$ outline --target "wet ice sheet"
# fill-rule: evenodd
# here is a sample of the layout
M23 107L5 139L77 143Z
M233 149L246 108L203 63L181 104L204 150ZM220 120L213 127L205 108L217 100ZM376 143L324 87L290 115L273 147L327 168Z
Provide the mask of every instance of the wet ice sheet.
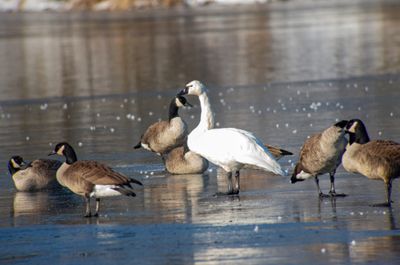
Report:
M148 124L164 115L169 98L163 95L156 105L146 104L158 96L153 92L138 105L139 96L133 93L67 101L48 99L47 103L30 101L3 105L2 136L3 149L9 152L0 154L4 173L8 154L21 153L28 158L45 156L61 136L73 143L80 159L94 159L108 163L121 172L139 179L144 183L144 188L137 188L137 198L112 198L104 200L100 219L83 219L84 205L82 199L68 192L42 192L31 194L16 192L9 177L5 175L0 180L2 191L0 206L2 245L8 245L0 251L3 261L26 263L61 260L65 263L108 263L116 260L126 262L139 257L141 263L215 263L247 262L253 264L264 264L266 259L273 264L290 263L295 255L301 264L379 262L383 264L394 264L398 263L399 209L400 194L394 189L393 199L395 203L392 211L369 207L369 204L384 201L383 183L347 173L340 168L337 174L337 191L347 193L348 197L334 201L318 199L316 189L312 180L291 185L288 178L273 176L257 171L244 171L242 175L242 191L239 197L214 197L215 192L227 189L223 176L217 177L217 170L213 167L204 175L172 176L165 173L159 157L144 151L134 151L132 147ZM232 124L240 128L250 128L263 140L293 151L296 155L282 159L283 167L290 172L297 159L297 152L307 136L324 128L339 119L357 116L365 120L372 138L397 139L400 134L397 124L400 111L397 104L399 79L394 75L313 82L270 83L262 86L210 87L217 121L221 127ZM180 110L191 128L197 123L199 108ZM321 178L321 185L326 192L330 183L327 176ZM142 120L128 118L127 114L134 115ZM197 105L197 98L188 98ZM38 118L46 123L37 124ZM398 187L398 181L394 181L394 187Z
M61 226L56 232L52 227L44 226L39 228L26 227L19 230L19 236L22 241L28 242L34 240L40 240L40 245L33 246L9 244L5 249L6 254L2 260L21 263L28 259L35 263L56 260L60 262L98 264L106 264L111 262L122 263L137 261L143 264L165 263L182 264L194 263L205 264L226 264L247 262L251 260L253 264L283 264L289 257L303 260L309 264L317 264L323 261L327 263L365 263L379 259L381 264L395 264L396 256L390 253L398 251L398 238L395 232L391 231L382 232L370 231L367 235L380 236L372 239L367 236L366 232L339 230L336 223L327 223L317 229L314 224L286 223L288 224L260 225L258 231L254 232L254 227L249 225L238 225L220 226L176 224L143 225L129 226L95 226L91 225ZM2 241L12 239L14 231L8 229L3 231ZM46 246L52 249L51 253L46 250ZM65 242L74 242L74 244L65 244ZM366 249L374 251L366 253Z
M290 263L294 257L304 264L336 263L345 264L354 264L378 261L382 264L396 264L399 260L399 212L397 207L391 210L368 207L367 199L381 200L384 196L368 196L366 192L376 190L376 186L360 177L353 177L339 172L337 187L343 192L350 193L349 197L333 201L329 200L319 201L314 185L306 181L302 186L290 185L280 178L247 171L243 177L243 193L238 197L232 198L224 197L214 198L215 178L198 176L180 176L156 177L145 182L145 190L138 197L130 200L125 198L111 199L105 203L104 211L100 218L85 219L81 217L84 207L69 194L51 196L46 200L32 200L44 194L36 194L29 198L29 203L36 202L36 206L27 210L20 193L15 194L10 220L15 222L1 229L2 236L0 240L3 246L0 250L2 261L15 262L19 264L49 262L103 264L113 262L124 263L137 259L142 264L164 263L185 264L191 263L220 264L248 262L252 264L277 264ZM327 187L329 182L324 179L322 186ZM399 200L398 193L394 199Z

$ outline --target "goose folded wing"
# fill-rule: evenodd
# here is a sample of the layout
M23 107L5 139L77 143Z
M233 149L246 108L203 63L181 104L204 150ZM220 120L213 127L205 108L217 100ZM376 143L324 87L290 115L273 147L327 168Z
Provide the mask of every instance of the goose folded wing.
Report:
M100 163L93 161L78 161L76 166L79 166L79 170L81 178L90 183L97 185L126 185L130 186L131 179L119 173L114 171L109 167Z
M160 139L159 141L160 136L163 132L167 131L169 124L169 123L165 121L161 121L154 124L153 124L148 128L143 136L142 141L143 143L148 144L151 142L153 142L156 144L160 144Z
M35 160L32 162L33 166L35 166L42 169L49 170L53 170L57 171L58 169L62 164L63 163L57 160L45 159L41 159L39 160Z

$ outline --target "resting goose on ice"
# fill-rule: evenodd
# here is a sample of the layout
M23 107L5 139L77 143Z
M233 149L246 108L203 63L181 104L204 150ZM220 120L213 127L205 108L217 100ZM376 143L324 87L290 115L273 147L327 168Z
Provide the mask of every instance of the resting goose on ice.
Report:
M18 191L35 191L52 188L59 186L56 179L56 174L57 170L62 164L60 161L47 159L37 159L27 164L25 162L21 156L13 156L8 163L8 167L9 171L12 176L15 186Z
M309 139L306 140L300 151L299 161L296 165L291 178L291 183L295 183L309 178L314 176L320 198L321 197L328 196L336 197L334 196L345 196L345 194L337 194L335 190L334 181L334 176L337 168L340 164L346 147L347 141L345 137L345 128L348 121L342 120L324 130L323 132L312 135ZM329 195L323 194L320 188L318 176L329 173L331 185Z
M167 171L172 174L202 174L208 168L209 164L207 160L201 156L193 152L188 149L187 144L182 145L184 146L177 147L168 152L167 152L162 155L163 161Z
M56 155L64 156L66 160L57 171L56 177L58 181L62 186L66 187L76 194L83 196L86 200L86 208L85 217L91 217L90 200L91 197L96 198L96 211L94 216L99 216L100 198L114 196L123 195L135 197L136 195L133 190L132 183L142 185L141 182L132 178L129 178L122 174L114 171L110 167L95 161L77 161L77 156L72 146L65 142L61 142L56 145L54 150L49 155Z
M245 166L254 168L253 167L277 174L284 175L281 167L265 146L255 135L250 132L234 128L212 128L209 123L213 123L213 117L206 87L200 81L192 81L177 95L194 95L199 97L201 108L201 117L198 125L188 136L187 143L190 150L200 155L216 165L222 168L227 172L228 182L228 190L227 194L238 194L240 189L240 169ZM232 178L234 173L234 181Z
M348 172L361 174L370 179L382 180L385 184L386 190L386 201L387 202L373 205L374 206L381 206L390 207L392 202L391 199L392 181L396 178L400 177L400 144L396 142L388 140L370 140L364 123L358 119L353 119L347 124L346 131L349 135L349 142L347 146L346 151L343 156L343 166Z
M146 131L142 136L140 142L133 148L137 149L142 147L148 150L156 153L160 155L178 146L183 145L188 133L187 129L187 125L181 117L179 117L178 112L179 108L185 106L191 106L184 97L180 96L175 96L172 100L169 107L169 117L168 121L160 121L155 123L148 127Z

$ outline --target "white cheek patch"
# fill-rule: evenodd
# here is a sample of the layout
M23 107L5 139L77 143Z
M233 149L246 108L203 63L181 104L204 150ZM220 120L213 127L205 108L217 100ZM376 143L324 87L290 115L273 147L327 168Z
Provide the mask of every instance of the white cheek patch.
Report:
M354 122L348 131L354 133L355 133L356 130L355 129L358 123L356 122Z
M309 178L313 176L312 175L308 173L307 173L302 170L301 172L296 175L297 180L298 179L302 179L304 180Z
M17 163L16 163L14 159L11 159L11 161L13 168L20 168L20 165Z
M175 102L177 107L183 107L183 105L181 101L177 98L176 97Z
M57 152L57 154L63 156L63 152L65 148L64 144L63 146L61 146Z

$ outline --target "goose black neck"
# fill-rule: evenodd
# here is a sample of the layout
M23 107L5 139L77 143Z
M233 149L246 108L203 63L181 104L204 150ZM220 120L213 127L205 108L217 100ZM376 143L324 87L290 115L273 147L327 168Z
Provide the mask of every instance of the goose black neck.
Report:
M13 175L21 169L19 168L14 168L12 164L11 159L8 163L8 169L11 175Z
M176 117L178 117L178 109L179 109L176 105L175 101L175 97L171 102L170 104L169 111L169 120L171 120Z
M359 126L356 131L355 133L349 133L349 143L351 144L355 142L359 144L364 144L369 142L370 140L369 136L365 127L363 124L359 124Z
M72 164L77 161L77 157L75 152L73 148L71 146L67 145L66 144L64 151L64 155L66 159L66 163L70 165L71 164Z
M190 150L187 144L187 139L183 145L183 153L185 154L190 151Z

